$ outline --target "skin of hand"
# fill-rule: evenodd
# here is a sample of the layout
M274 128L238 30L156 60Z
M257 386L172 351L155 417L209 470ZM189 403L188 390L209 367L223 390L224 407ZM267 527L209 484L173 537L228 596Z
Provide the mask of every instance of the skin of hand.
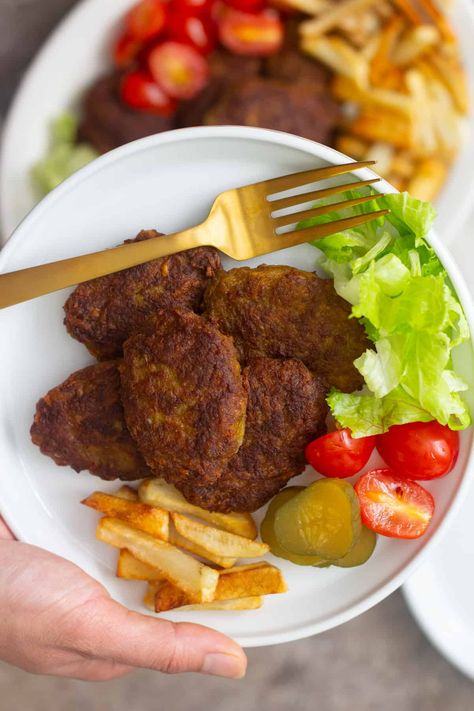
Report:
M168 673L198 672L240 679L246 671L246 658L241 648L229 638L204 626L187 623L175 623L132 612L111 599L104 587L71 562L37 547L18 542L0 516L0 659L29 672L93 681L109 680L120 677L138 668L146 668Z

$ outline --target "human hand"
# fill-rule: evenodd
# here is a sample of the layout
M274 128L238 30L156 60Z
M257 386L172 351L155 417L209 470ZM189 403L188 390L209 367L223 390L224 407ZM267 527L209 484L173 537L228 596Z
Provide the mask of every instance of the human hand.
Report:
M69 677L85 680L107 680L120 677L140 667L171 673L192 671L234 678L243 677L247 659L240 647L222 634L200 625L185 623L175 623L132 612L111 599L104 587L71 562L39 548L16 541L4 521L0 517L0 659L30 672Z

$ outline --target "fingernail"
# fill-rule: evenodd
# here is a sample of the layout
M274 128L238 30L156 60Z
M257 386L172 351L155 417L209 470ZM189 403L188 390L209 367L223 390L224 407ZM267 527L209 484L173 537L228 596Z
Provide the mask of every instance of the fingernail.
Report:
M201 671L206 674L214 675L236 679L240 679L245 675L246 669L244 658L232 654L212 653L206 656L203 663Z

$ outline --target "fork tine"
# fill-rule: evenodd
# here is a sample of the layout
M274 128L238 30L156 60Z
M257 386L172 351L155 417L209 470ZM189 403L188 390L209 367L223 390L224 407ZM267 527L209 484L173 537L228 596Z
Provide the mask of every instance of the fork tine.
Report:
M270 195L296 188L325 179L341 175L362 168L374 165L376 161L368 161L354 162L345 164L303 171L272 179L255 184L266 190L268 195Z
M331 213L339 210L348 208L374 200L374 195L370 195L317 207L298 212L298 211L279 217L273 219L276 227L282 227L293 224L305 219ZM377 194L376 198L382 198L383 194Z
M369 180L353 182L312 191L270 201L270 205L273 211L285 209L306 202L311 202L343 192L348 190L357 189L380 182L381 178L377 177Z
M307 242L322 238L331 234L366 223L390 213L388 209L342 219L336 221L299 230L295 230L279 235L275 235L275 251L295 246Z

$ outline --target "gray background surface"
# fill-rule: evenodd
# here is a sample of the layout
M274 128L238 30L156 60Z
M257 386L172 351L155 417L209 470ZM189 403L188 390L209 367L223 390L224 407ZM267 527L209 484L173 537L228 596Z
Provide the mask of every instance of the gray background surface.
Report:
M310 639L277 647L249 650L249 670L246 678L239 682L194 676L168 677L152 672L143 671L117 681L95 684L29 675L0 663L0 709L30 711L102 711L109 708L115 711L149 711L157 709L196 711L287 711L291 708L300 711L466 711L474 709L474 684L458 673L427 642L406 607L400 593L396 593L371 611L344 626ZM50 30L76 0L0 0L0 117L4 116L11 98L24 70Z

